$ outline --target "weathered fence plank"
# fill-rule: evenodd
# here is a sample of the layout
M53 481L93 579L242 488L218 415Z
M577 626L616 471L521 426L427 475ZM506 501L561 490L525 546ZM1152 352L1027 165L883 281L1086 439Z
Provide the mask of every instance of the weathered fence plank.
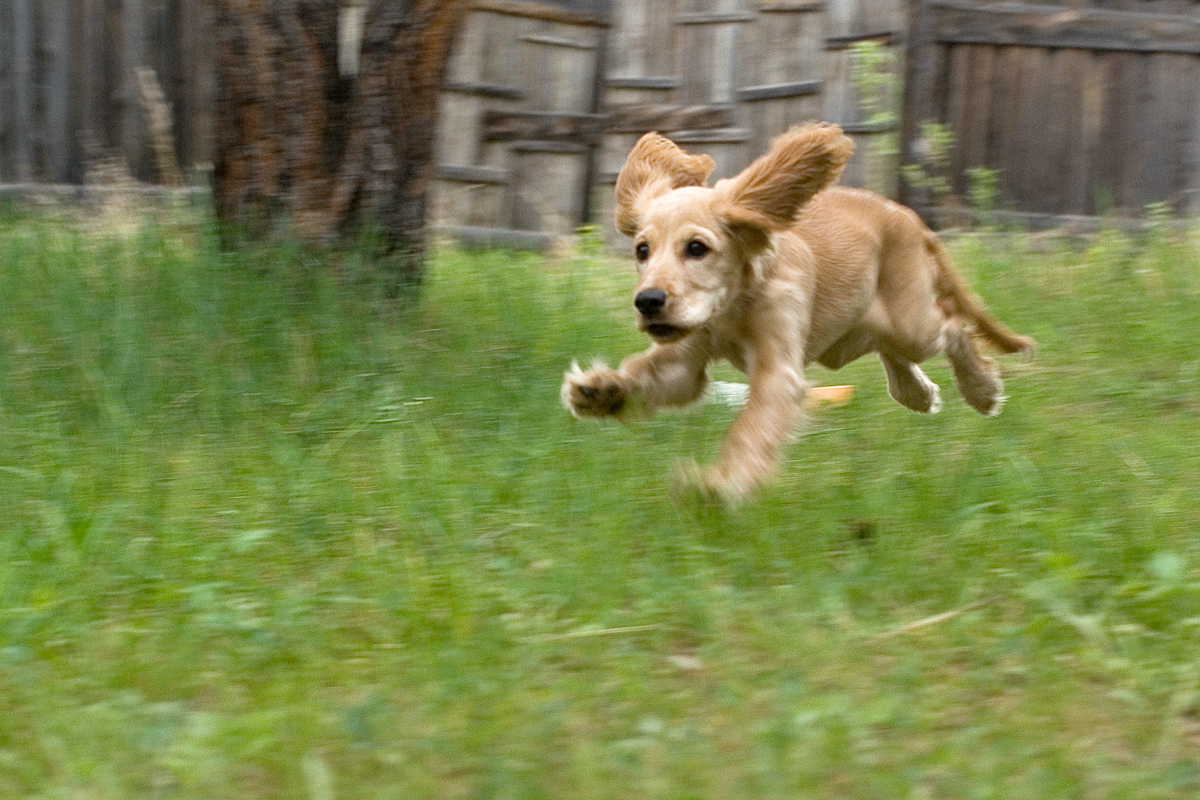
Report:
M84 0L75 10L78 25L82 29L83 45L77 56L76 79L81 88L81 101L77 109L81 148L87 157L93 156L96 148L111 144L105 115L109 106L109 77L113 71L104 59L109 50L107 42L106 6L103 0ZM80 182L84 176L82 164L75 172L64 168L55 169L42 178L53 181Z
M13 96L16 86L13 73L13 63L15 28L12 4L0 4L0 108L15 109L15 102ZM6 162L12 158L13 149L12 140L15 135L15 121L12 114L0 114L0 181L7 174L15 175L15 169Z
M1058 6L1011 3L988 4L963 0L936 0L940 11L939 40L948 44L1019 45L1028 47L1126 51L1153 53L1177 53L1200 54L1200 21L1185 16L1095 8L1063 8Z
M44 37L43 100L46 123L44 140L46 162L50 164L68 164L72 158L71 147L72 136L70 112L72 98L70 66L71 58L70 35L70 20L68 0L42 0L39 7L45 32Z
M30 181L35 173L35 158L33 138L34 124L34 54L36 38L36 18L33 0L13 0L12 59L11 73L15 84L12 98L13 102L11 109L13 124L11 139L15 174L18 181Z

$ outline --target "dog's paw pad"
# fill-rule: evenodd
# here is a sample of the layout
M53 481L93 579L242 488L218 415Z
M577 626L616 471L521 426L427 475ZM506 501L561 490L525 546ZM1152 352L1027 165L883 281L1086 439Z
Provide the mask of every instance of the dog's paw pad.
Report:
M619 415L625 406L626 393L619 376L615 371L601 365L594 367L586 373L573 364L571 369L565 374L561 392L563 404L575 417L599 417Z
M573 394L571 401L571 407L585 413L604 415L612 415L619 412L624 402L624 390L618 385L614 383L607 383L599 385L577 384L572 386Z

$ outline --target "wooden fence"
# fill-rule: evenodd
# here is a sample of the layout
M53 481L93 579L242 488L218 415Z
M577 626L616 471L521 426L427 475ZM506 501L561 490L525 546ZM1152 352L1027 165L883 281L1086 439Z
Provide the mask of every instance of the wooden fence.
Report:
M464 229L511 229L541 232L562 232L572 229L588 217L597 138L604 122L599 112L608 16L602 9L563 8L556 5L485 1L477 2L458 37L441 102L437 177L431 221L437 226Z
M562 233L587 219L604 218L613 179L635 137L648 129L664 130L689 148L712 152L722 175L741 169L773 136L795 122L821 118L843 123L861 140L876 134L858 120L846 46L864 37L895 45L903 39L905 0L478 0L457 44L443 103L432 223L452 226ZM188 175L210 163L214 80L209 41L209 0L0 0L0 182L81 183L91 157L119 157L140 181L162 180L137 94L136 68L152 67L173 110L177 156ZM864 167L857 160L846 173L849 182L865 181Z
M481 229L562 232L586 219L607 220L613 179L634 139L646 129L663 130L689 149L711 152L722 175L739 170L790 123L820 118L844 124L861 146L843 181L880 184L861 157L884 132L862 119L846 47L864 38L909 51L901 146L906 161L920 160L919 123L938 119L956 133L949 177L959 194L968 190L967 168L981 166L998 170L1000 199L1008 207L1049 215L1139 211L1147 202L1166 201L1194 213L1200 206L1200 12L1191 0L1064 0L1035 5L968 0L479 0L459 39L445 92L432 223ZM189 175L210 163L213 73L209 47L209 0L0 0L0 182L80 183L92 156L118 156L142 182L161 179L137 93L136 67L153 67L173 110L176 153Z
M905 158L919 160L919 122L932 119L951 127L957 139L949 168L954 188L962 194L968 190L967 170L975 166L998 170L1001 205L1052 218L1064 215L1137 214L1150 202L1168 201L1179 211L1195 213L1200 207L1200 20L1195 3L1172 0L1112 0L1035 5L934 0L919 0L913 21L904 126Z
M181 162L191 167L209 162L213 77L209 46L207 0L0 0L0 182L80 183L90 158L120 157L138 178L148 182L159 180L138 95L136 67L152 67L174 111L176 146Z
M827 0L821 3L750 0L615 0L609 13L561 12L540 5L481 0L460 39L443 108L439 178L435 193L435 222L442 225L524 229L560 233L592 218L608 224L613 181L635 139L648 130L662 131L686 148L709 152L717 162L716 176L734 174L765 149L770 140L794 123L822 119L841 123L866 147L867 139L895 132L860 120L847 47L853 42L869 38L894 47L904 38L906 0ZM856 184L867 182L866 159L860 155L851 164L843 181Z

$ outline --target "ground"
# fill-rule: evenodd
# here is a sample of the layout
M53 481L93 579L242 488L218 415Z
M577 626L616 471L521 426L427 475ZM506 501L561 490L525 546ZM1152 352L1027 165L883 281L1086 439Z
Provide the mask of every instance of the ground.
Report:
M905 411L887 397L881 366L871 358L814 380L857 387L848 406L815 408L775 484L737 511L672 505L665 494L675 460L709 458L735 411L720 403L626 427L573 421L557 403L560 377L572 358L618 358L644 346L627 307L633 266L590 249L553 258L440 250L418 306L398 310L359 281L354 257L331 270L322 256L286 247L223 254L203 223L169 221L81 232L73 220L8 216L0 222L0 689L0 795L35 798L590 798L607 797L1188 798L1200 791L1200 562L1196 417L1200 407L1200 271L1196 237L1157 228L1133 238L1109 230L1082 245L1009 234L972 235L952 243L959 267L1002 320L1041 343L1036 362L1002 359L1010 400L1001 416L986 420L959 402L945 366L928 370L944 389L945 410L932 418Z

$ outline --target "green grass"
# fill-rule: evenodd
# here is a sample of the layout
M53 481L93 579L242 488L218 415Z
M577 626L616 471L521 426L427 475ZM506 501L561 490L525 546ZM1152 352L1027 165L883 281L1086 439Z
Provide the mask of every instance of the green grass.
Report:
M398 312L355 286L353 258L333 268L299 247L222 254L203 227L169 222L87 235L62 219L0 219L0 796L19 798L205 798L339 800L354 798L1194 798L1200 791L1200 413L1200 254L1195 237L1104 235L1080 248L1018 236L964 239L953 246L962 270L1002 319L1042 344L1035 363L1004 362L1010 403L998 419L984 419L959 402L944 364L929 366L947 401L941 415L918 417L887 399L881 367L872 358L814 380L857 385L851 405L814 414L775 484L737 512L675 507L663 498L674 459L709 459L734 412L714 404L631 427L577 423L558 406L558 382L571 357L617 359L644 346L627 311L630 265L590 254L556 259L439 251L418 307Z

